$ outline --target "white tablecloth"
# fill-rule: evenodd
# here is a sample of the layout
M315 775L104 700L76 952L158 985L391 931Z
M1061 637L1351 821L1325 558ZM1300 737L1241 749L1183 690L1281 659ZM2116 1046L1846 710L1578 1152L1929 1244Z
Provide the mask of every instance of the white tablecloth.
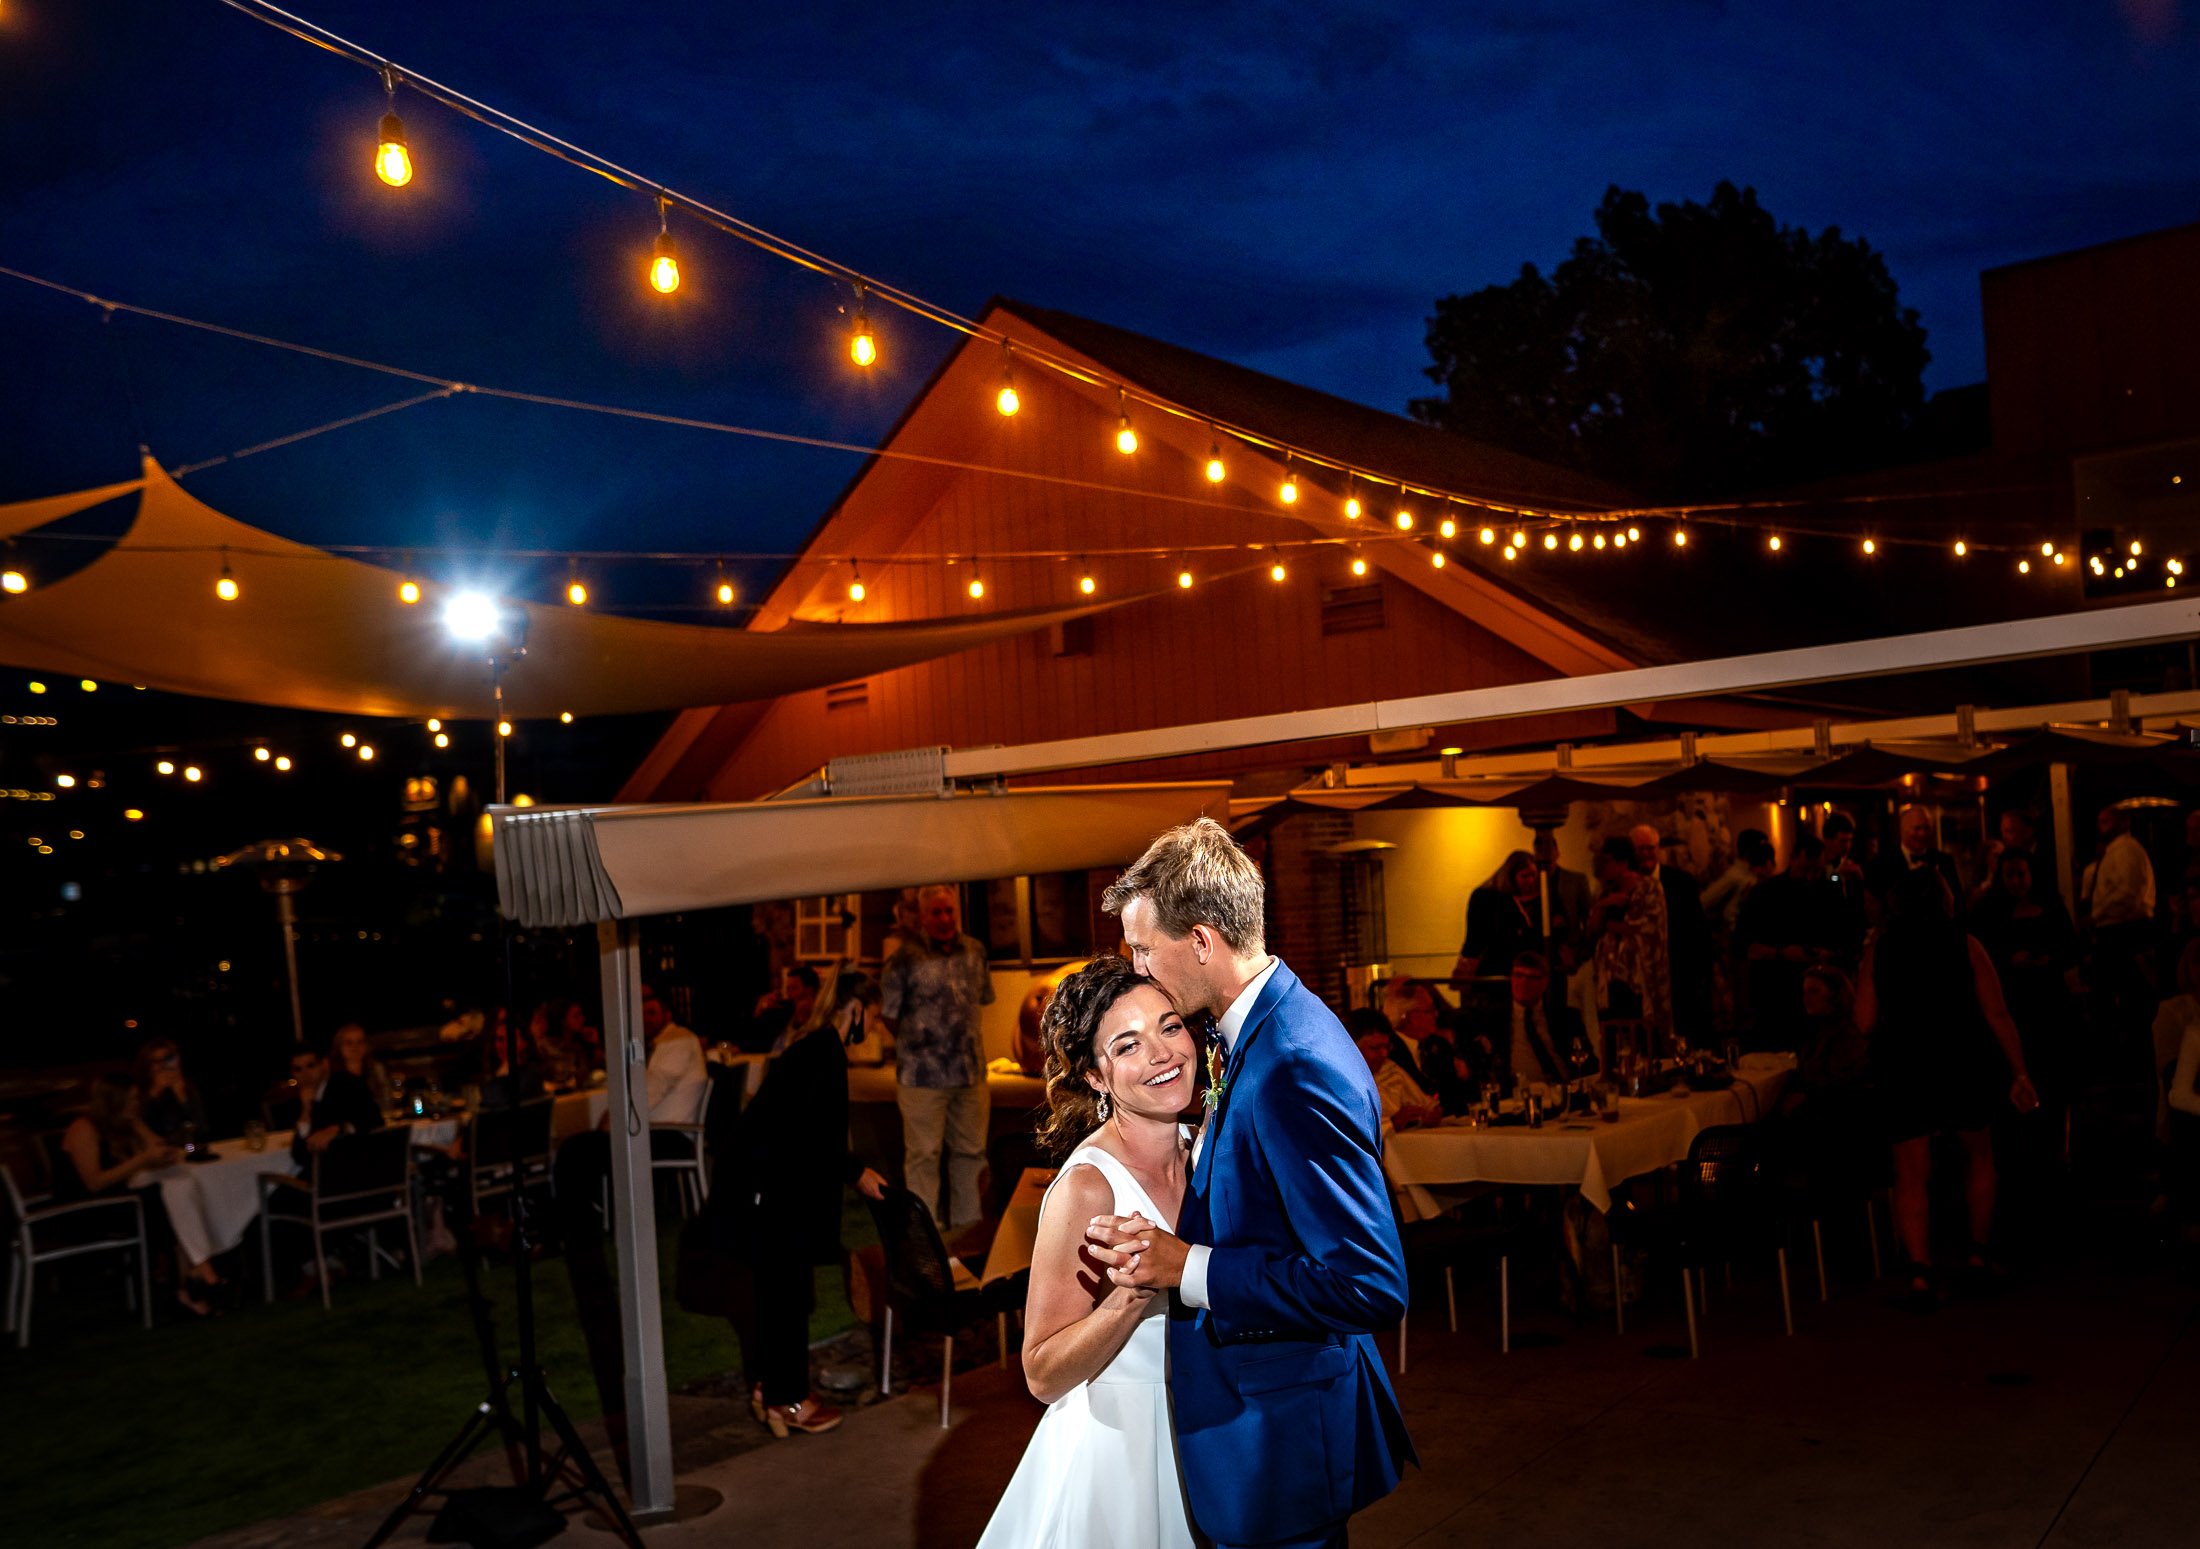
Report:
M1684 1159L1695 1135L1708 1126L1758 1121L1776 1105L1794 1061L1789 1055L1745 1056L1735 1084L1728 1089L1621 1100L1617 1123L1578 1115L1531 1130L1523 1127L1475 1128L1453 1120L1438 1128L1397 1131L1385 1145L1385 1167L1407 1221L1430 1218L1444 1208L1431 1189L1479 1183L1573 1186L1601 1213L1609 1208L1613 1186Z
M190 1221L204 1221L210 1252L217 1253L237 1248L261 1207L259 1179L267 1173L295 1174L290 1154L292 1131L284 1130L269 1134L264 1151L250 1151L242 1139L218 1141L211 1148L216 1161L177 1164L154 1175L172 1222L177 1223L178 1237L196 1235ZM196 1254L198 1245L187 1241L185 1246Z

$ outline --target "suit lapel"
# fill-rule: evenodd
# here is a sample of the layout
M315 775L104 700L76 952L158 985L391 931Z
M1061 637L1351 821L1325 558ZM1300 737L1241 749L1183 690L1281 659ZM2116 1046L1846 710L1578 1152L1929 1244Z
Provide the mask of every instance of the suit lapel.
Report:
M1299 982L1279 958L1275 968L1251 1008L1229 1052L1225 1065L1223 1090L1215 1108L1206 1120L1199 1158L1194 1170L1193 1187L1205 1196L1221 1129L1251 1046L1281 999Z

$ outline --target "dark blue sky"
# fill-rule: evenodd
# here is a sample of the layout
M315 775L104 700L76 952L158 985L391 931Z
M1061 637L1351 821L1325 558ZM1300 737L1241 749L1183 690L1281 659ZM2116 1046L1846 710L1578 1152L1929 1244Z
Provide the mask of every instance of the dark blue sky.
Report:
M1703 197L1720 177L1752 185L1782 220L1862 234L1879 247L1930 330L1935 388L1980 378L1979 269L2200 217L2200 25L2170 0L1822 7L1670 5L791 6L299 2L313 19L647 173L967 313L997 292L1089 314L1393 410L1424 388L1422 326L1432 299L1559 259L1610 182L1664 198ZM655 220L649 203L404 97L419 178L395 194L368 173L380 91L370 75L206 0L6 0L0 24L0 263L141 303L464 378L868 442L884 429L950 342L935 329L878 312L885 364L866 379L843 363L836 291L712 233L682 232L690 284L668 308L638 283ZM856 466L850 458L473 400L430 406L200 476L191 487L233 514L311 541L784 549L804 534ZM111 343L88 307L0 282L0 499L127 476L136 437ZM406 394L404 385L133 320L115 322L149 440L170 464L205 457ZM602 600L642 604L656 587L603 576Z

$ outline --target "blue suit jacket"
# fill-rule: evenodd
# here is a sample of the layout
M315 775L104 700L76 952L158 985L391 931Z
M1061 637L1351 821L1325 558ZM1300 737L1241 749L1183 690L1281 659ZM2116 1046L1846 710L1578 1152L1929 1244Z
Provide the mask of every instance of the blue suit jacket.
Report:
M1279 962L1238 1034L1219 1107L1210 1117L1177 1227L1185 1242L1210 1245L1206 1311L1175 1305L1169 1332L1171 1400L1192 1516L1207 1537L1227 1545L1299 1537L1347 1516L1393 1490L1413 1451L1370 1333L1396 1324L1406 1300L1405 1264L1380 1159L1380 1103L1366 1063L1331 1010Z

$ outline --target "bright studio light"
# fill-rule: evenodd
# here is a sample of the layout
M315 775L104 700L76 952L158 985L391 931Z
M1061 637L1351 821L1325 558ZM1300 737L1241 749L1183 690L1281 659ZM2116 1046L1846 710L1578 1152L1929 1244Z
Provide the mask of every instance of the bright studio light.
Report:
M489 640L499 632L501 620L496 601L486 594L475 591L464 591L453 595L446 601L443 611L443 622L446 629L454 638L464 642L480 642Z

